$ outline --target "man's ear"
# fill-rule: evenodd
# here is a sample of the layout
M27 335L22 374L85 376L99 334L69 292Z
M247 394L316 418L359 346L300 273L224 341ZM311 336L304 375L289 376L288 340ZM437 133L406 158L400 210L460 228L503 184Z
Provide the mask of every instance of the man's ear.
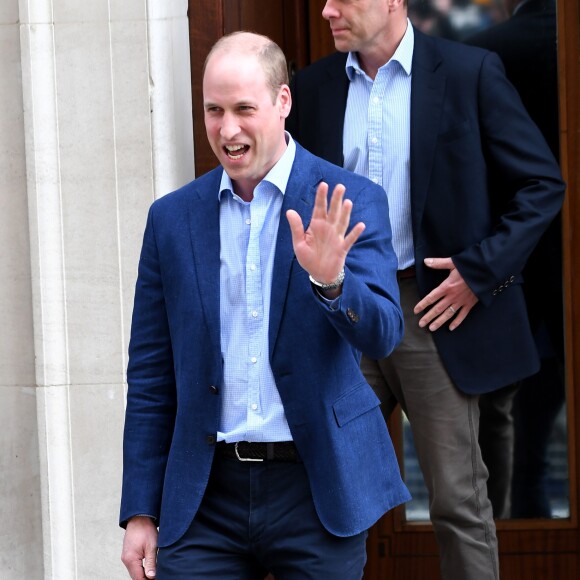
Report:
M284 84L280 88L277 99L278 105L280 112L280 116L283 118L287 118L290 112L292 103L292 99L290 90L289 86Z
M400 10L403 8L406 8L406 0L387 0L389 9L389 12L392 12Z

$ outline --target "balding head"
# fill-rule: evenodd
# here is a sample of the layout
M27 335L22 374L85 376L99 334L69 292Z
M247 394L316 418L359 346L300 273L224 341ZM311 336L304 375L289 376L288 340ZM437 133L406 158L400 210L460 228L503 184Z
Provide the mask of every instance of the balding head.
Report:
M222 37L213 45L204 63L204 73L211 58L217 54L223 55L229 53L240 55L256 56L265 74L266 81L271 90L273 102L275 100L281 86L289 82L287 65L285 55L278 45L269 38L259 34L243 31L237 31Z

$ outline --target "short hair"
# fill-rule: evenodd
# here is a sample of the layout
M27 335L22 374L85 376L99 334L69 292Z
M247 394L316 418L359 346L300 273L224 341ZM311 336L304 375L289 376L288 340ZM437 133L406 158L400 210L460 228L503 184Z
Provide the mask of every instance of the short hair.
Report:
M290 83L286 58L281 48L272 40L266 36L246 31L236 31L220 38L212 47L205 60L203 74L211 57L218 52L240 52L256 56L265 74L266 81L271 90L274 103L281 85Z

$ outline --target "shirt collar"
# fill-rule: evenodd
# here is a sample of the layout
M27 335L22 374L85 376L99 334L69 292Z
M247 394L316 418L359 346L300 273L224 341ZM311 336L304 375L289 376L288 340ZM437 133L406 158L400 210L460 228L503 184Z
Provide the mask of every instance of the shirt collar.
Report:
M414 35L413 28L409 19L407 19L407 26L406 31L403 37L391 59L381 67L381 69L387 65L393 60L399 63L407 75L411 75L414 43ZM357 53L349 52L345 67L348 78L352 82L356 74L365 74L359 64Z
M285 136L287 147L282 156L262 180L271 183L278 188L280 192L284 195L294 160L296 151L296 145L289 132L285 131ZM223 192L229 191L235 196L232 182L228 174L223 170L218 195L219 200Z

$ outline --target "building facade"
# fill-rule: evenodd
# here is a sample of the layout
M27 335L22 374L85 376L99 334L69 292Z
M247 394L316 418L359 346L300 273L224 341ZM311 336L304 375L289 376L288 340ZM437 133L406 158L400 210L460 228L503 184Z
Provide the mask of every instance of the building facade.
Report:
M0 239L0 479L0 576L5 580L111 580L128 578L120 559L122 532L117 523L120 489L127 343L139 251L147 210L152 200L194 178L187 0L2 0L0 7Z

